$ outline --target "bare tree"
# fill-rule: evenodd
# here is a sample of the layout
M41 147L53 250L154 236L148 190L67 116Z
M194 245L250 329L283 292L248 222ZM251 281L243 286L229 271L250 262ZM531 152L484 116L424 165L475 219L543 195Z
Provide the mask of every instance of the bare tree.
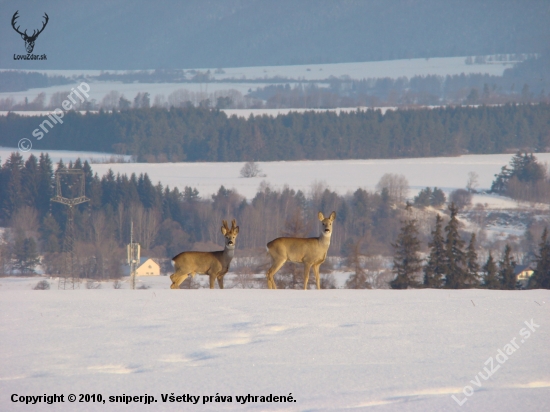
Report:
M156 208L150 209L146 209L139 203L137 204L132 204L130 208L130 217L134 224L134 234L138 243L140 243L142 248L145 250L149 250L155 241L160 225L160 213Z
M261 170L259 166L254 162L252 161L248 161L250 162L246 162L242 169L240 171L240 176L244 178L251 178L259 176L261 174ZM263 177L266 175L262 176Z
M455 189L450 195L449 199L450 203L454 203L457 207L460 210L466 207L471 205L472 201L472 194L464 189Z
M18 231L22 231L26 237L31 237L29 236L37 237L39 228L38 215L37 210L29 206L23 206L16 211L12 218L11 226L14 230Z
M113 90L104 96L102 100L100 105L103 109L110 110L118 108L120 99L121 96L119 92ZM66 94L65 97L66 99Z
M466 186L466 189L471 193L476 193L476 188L477 188L479 184L478 179L479 179L479 175L475 172L472 171L468 173L468 178Z
M376 187L378 191L382 192L386 188L392 201L399 204L404 203L407 197L409 189L409 185L408 181L405 176L401 174L400 175L389 173L385 173L381 178Z

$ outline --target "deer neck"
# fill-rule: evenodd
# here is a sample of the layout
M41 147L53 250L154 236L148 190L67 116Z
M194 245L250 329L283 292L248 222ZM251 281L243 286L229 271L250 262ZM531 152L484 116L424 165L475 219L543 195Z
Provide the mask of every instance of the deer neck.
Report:
M231 262L232 258L234 257L235 249L234 247L232 248L225 246L223 253L223 257L224 261L228 263Z
M330 245L332 231L330 234L326 235L325 233L321 233L318 239L319 239L319 243L320 245L328 250L328 249Z

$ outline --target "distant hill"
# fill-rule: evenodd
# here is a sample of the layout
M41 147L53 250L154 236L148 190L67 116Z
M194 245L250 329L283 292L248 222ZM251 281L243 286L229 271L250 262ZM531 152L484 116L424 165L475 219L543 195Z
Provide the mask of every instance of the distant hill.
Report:
M37 2L1 1L0 6L2 21L0 28L0 68L50 69L134 69L223 67L365 61L406 58L481 55L501 53L539 53L547 49L550 42L550 2L546 0L488 0L484 1L398 0L276 0L195 0L180 2L117 0L85 0L77 2L48 0ZM47 54L46 61L29 61L13 60L13 54L25 54L23 39L11 28L10 20L15 10L19 10L18 24L30 31L40 28L43 12L49 13L49 24L36 41L34 54Z

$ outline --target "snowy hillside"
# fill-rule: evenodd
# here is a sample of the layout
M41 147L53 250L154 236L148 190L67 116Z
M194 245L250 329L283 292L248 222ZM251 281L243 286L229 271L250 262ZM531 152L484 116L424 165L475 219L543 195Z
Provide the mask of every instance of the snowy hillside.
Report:
M257 162L265 177L247 178L240 177L240 171L245 163L164 163L160 164L142 163L97 164L92 167L101 176L111 168L115 173L148 173L154 183L161 182L165 185L182 189L186 186L195 187L199 190L201 196L206 197L217 192L221 185L235 189L249 199L255 195L262 181L269 183L273 189L281 189L286 185L293 189L308 192L314 183L322 182L331 189L342 194L361 188L374 190L381 177L386 173L403 174L407 179L411 188L409 196L414 196L421 188L436 186L448 192L466 186L469 172L476 172L479 176L479 190L489 190L495 174L500 172L501 167L508 164L513 154L500 154L496 155L468 155L457 157L397 159L345 160L278 162ZM514 207L517 203L500 197L479 195L474 197L474 203L488 203L495 206ZM538 153L537 158L541 163L550 162L550 153Z
M550 337L549 291L428 290L308 290L168 290L168 277L141 279L153 288L145 290L116 290L106 282L101 290L57 290L54 282L50 291L31 291L37 279L0 278L0 381L0 409L4 411L144 411L161 410L344 411L545 411L550 407L550 359L547 348ZM16 400L33 395L63 395L65 403L27 405L10 401L14 393ZM154 396L154 405L114 403L109 396ZM197 404L163 402L162 396L199 396ZM293 402L261 403L259 396L292 396ZM78 402L80 394L101 394L106 403ZM238 402L236 396L258 396L257 402ZM216 396L232 396L231 402L215 402ZM77 395L76 403L68 402L69 393ZM204 405L205 396L213 399ZM488 379L486 370L494 372Z
M286 185L295 190L310 191L314 185L319 183L343 195L360 187L373 191L382 176L387 173L402 174L407 178L410 186L409 197L414 197L418 191L426 187L438 187L447 192L460 188L465 188L469 172L475 172L479 177L478 192L489 190L495 174L499 173L502 166L509 164L512 154L496 154L494 155L466 155L454 157L391 159L305 161L277 162L257 162L264 177L242 178L239 172L245 164L240 162L194 163L92 163L92 170L101 177L111 169L116 174L147 173L154 184L159 183L183 190L186 186L197 187L202 198L208 198L219 190L221 185L236 190L242 195L250 199L256 194L262 182L269 184L272 189L281 189ZM48 151L53 162L57 162L61 159L66 162L79 158L83 160L106 162L114 155L108 153L65 151ZM491 208L517 208L517 202L510 199L492 195L478 194L473 197L473 203L487 204ZM0 147L0 158L2 162L17 149ZM536 156L541 164L550 164L550 153L537 153ZM31 153L39 157L40 151L34 150L20 154L26 159ZM129 156L123 157L129 161Z
M197 69L202 72L210 71L213 82L201 83L122 83L114 81L90 81L89 76L98 76L102 71L84 70L35 70L48 75L60 75L79 78L78 84L83 78L91 84L90 98L99 101L112 90L118 91L132 101L138 92L148 92L153 97L158 94L167 96L179 88L194 92L209 93L233 89L245 94L251 89L273 84L274 79L283 84L295 81L325 81L331 77L351 79L382 78L392 78L434 75L440 76L478 73L501 76L506 68L511 68L516 61L493 61L480 64L465 64L466 57L445 57L447 58L409 59L368 62L305 65L242 67L222 69L213 68ZM45 92L47 102L53 93L68 93L72 85L62 85L25 91L0 93L0 99L11 97L20 102L26 97L31 101L40 93ZM122 74L126 71L108 71L114 74Z

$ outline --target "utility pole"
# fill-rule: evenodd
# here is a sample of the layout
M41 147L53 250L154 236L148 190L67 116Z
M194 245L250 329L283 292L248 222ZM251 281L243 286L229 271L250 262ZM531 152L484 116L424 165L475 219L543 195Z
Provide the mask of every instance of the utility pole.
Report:
M130 267L131 279L131 285L132 289L135 289L135 277L136 265L140 259L140 246L138 243L134 243L133 238L133 221L131 221L130 243L127 248L128 250L128 263Z

